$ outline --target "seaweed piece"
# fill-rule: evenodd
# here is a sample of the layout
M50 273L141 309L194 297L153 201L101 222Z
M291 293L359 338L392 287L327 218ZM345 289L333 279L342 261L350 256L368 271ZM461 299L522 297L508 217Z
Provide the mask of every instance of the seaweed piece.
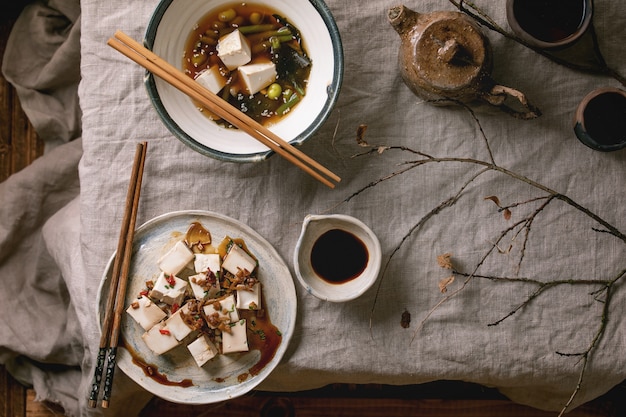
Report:
M291 34L294 42L285 43L281 42L279 47L272 50L272 59L276 65L279 76L288 79L292 79L295 72L300 68L305 68L311 65L312 61L307 55L302 46L302 40L299 29L277 13L273 15L277 22L287 28Z

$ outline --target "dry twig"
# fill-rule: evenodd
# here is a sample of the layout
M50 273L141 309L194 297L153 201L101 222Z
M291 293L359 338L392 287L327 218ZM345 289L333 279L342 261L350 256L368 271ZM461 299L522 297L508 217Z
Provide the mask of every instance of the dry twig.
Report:
M519 206L538 203L537 207L526 216L516 221L503 230L486 250L469 273L455 269L452 262L453 276L463 277L461 284L453 290L446 284L443 298L431 307L414 331L412 341L433 314L444 304L461 293L475 279L487 279L497 282L521 283L535 285L536 289L506 315L487 325L495 326L515 315L548 290L562 285L595 286L594 298L603 303L603 315L593 339L585 351L574 353L555 352L562 356L581 356L581 367L577 384L568 400L561 411L560 416L566 412L581 389L589 359L596 348L605 332L609 317L609 310L613 293L616 283L626 275L626 268L610 279L575 279L544 281L531 278L478 275L478 272L490 256L499 251L508 235L513 240L522 235L522 241L517 264L517 274L525 258L526 247L531 235L532 225L540 214L551 204L557 201L561 201L587 216L600 226L592 228L596 232L609 234L626 244L626 235L595 213L565 195L514 171L509 170L497 164L489 146L489 142L479 121L471 108L464 106L476 123L489 157L487 161L472 158L452 157L437 157L403 146L377 146L369 145L367 150L352 157L360 157L398 152L406 153L415 158L403 162L400 169L367 184L344 199L345 203L365 192L395 177L406 174L411 170L433 164L455 163L475 166L480 168L464 182L453 194L436 205L416 222L400 239L399 243L394 247L381 271L370 313L370 333L373 338L372 329L373 319L380 291L389 266L398 252L409 238L417 234L426 223L444 210L453 206L459 202L467 188L471 185L483 174L493 172L506 176L515 181L527 184L544 194L525 201L502 205L497 197L486 197L494 202L503 213Z

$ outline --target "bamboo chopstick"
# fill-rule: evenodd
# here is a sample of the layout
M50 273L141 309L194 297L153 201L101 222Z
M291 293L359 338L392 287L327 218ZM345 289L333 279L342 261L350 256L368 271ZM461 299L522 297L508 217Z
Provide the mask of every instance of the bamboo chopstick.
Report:
M340 182L341 178L290 144L279 137L268 129L205 88L182 72L127 35L120 31L116 31L114 37L108 40L107 44L192 98L200 103L217 115L261 142L269 148L329 187L334 188L335 184L329 180Z
M96 407L106 358L107 363L104 393L102 403L103 408L107 408L110 398L116 359L116 353L119 336L121 315L123 310L134 235L139 198L146 155L147 142L140 142L137 146L126 199L125 207L116 254L114 261L107 301L105 308L105 317L103 322L98 354L88 403L91 408Z

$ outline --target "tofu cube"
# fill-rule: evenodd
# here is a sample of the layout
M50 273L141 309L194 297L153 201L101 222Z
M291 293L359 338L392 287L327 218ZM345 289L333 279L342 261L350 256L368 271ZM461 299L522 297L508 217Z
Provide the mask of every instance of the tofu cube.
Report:
M126 311L143 329L147 331L160 321L166 318L167 314L147 297L141 297L133 302Z
M217 328L216 322L223 322L230 323L239 321L239 315L236 306L235 296L232 294L221 299L215 300L217 302L210 302L202 308L207 318L207 324L212 328ZM211 317L215 317L215 320L211 320ZM216 308L217 304L220 307Z
M250 45L248 41L239 30L234 30L234 31L220 38L217 45L218 56L227 68L232 71L238 67L246 64L251 61L252 55Z
M171 275L178 275L194 258L194 254L186 245L183 241L178 241L174 246L157 261L159 268L164 272Z
M179 342L168 330L164 322L161 322L152 327L152 328L142 335L142 339L146 344L157 356L167 352L177 346L178 346Z
M218 349L210 339L206 335L202 335L187 346L189 351L199 367L201 367L218 354Z
M226 84L227 80L220 72L218 65L214 65L201 73L200 75L196 77L196 81L208 90L215 94L217 94Z
M216 276L219 276L220 269L220 258L219 254L215 253L216 254L198 254L195 256L194 265L195 272L198 273L206 272L208 270L212 271Z
M251 273L256 267L256 261L244 250L240 247L238 245L234 244L226 255L222 264L222 268L235 275L241 270L246 270Z
M246 319L242 319L237 322L232 324L230 328L231 332L222 332L222 352L225 354L239 352L244 352L249 350L247 336Z
M200 300L216 298L219 293L221 289L219 283L220 282L216 280L212 285L206 282L207 278L205 273L201 273L189 277L189 285L196 299Z
M250 290L244 289L236 291L237 297L237 308L241 310L257 310L261 308L261 283L255 283Z
M273 62L267 62L265 63L258 63L245 65L238 68L239 75L245 84L246 91L251 95L255 94L275 81L277 76L276 67Z
M170 305L176 304L180 305L184 298L188 286L188 282L173 275L166 274L165 272L161 272L153 288L148 295L152 298Z
M165 321L165 326L175 338L179 341L181 341L191 333L193 329L186 324L182 317L182 313L188 313L189 309L186 303L182 308L180 308L172 315Z

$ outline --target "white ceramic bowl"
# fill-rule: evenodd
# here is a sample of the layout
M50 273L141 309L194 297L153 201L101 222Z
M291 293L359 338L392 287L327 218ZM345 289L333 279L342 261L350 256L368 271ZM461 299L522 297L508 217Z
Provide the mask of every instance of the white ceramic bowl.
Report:
M343 49L338 29L329 9L322 0L254 0L248 3L268 6L279 13L300 30L304 45L313 63L305 96L290 113L269 128L280 137L295 145L299 145L312 136L327 119L337 100L343 77ZM221 127L200 113L189 98L172 86L148 73L145 82L152 103L164 123L174 135L191 148L205 155L222 160L241 162L262 161L274 153L267 147L243 132ZM194 25L206 14L234 3L234 0L162 0L157 7L147 27L144 43L151 50L178 68L182 68L182 56L186 41Z
M350 216L339 214L331 215L309 215L305 217L300 235L294 251L294 266L297 279L307 292L323 300L333 302L343 302L352 300L362 295L376 282L380 270L382 257L380 244L378 238L369 227L359 220ZM339 229L354 235L363 243L367 250L368 256L365 268L356 278L340 283L332 283L321 278L314 270L311 259L312 250L317 240L327 232L335 229Z

